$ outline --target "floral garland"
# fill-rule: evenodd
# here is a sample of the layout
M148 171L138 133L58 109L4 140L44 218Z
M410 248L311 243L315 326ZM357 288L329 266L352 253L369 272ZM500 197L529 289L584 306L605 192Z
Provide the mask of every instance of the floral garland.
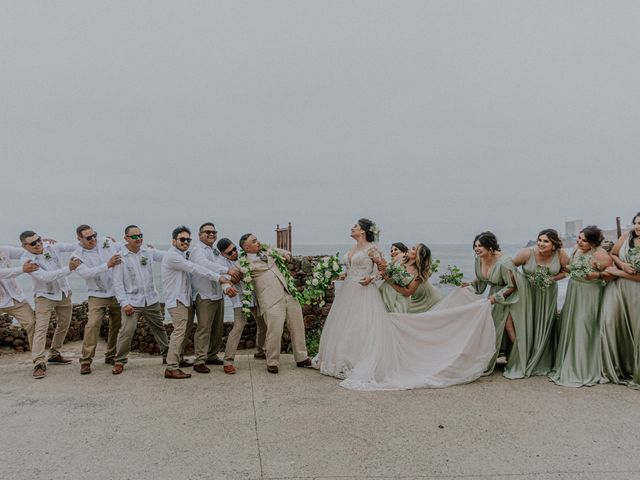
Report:
M241 249L238 261L238 265L243 277L243 286L241 302L242 302L242 313L245 318L248 318L251 314L251 308L253 301L253 294L255 290L250 273L250 263L244 251Z
M342 274L343 270L338 254L325 257L316 264L313 269L312 278L306 281L306 287L303 292L304 304L310 304L322 306L326 303L324 297L332 282Z

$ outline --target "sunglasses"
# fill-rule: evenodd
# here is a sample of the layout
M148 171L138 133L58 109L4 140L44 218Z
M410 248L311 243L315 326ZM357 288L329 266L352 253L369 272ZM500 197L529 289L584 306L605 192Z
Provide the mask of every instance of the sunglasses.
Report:
M231 255L237 251L236 247L234 247L229 251L222 252L226 255L229 256Z
M185 243L191 243L192 239L188 237L179 237L176 239L180 242Z
M136 240L143 239L143 234L136 234L134 235L127 235L127 237L133 240Z
M35 247L37 245L42 243L42 239L40 237L35 240L27 244L31 246L31 247Z
M97 239L97 233L93 233L95 234L85 237L84 238L85 241L91 241L95 239Z
M209 235L216 235L217 233L217 231L215 230L204 230L200 232Z

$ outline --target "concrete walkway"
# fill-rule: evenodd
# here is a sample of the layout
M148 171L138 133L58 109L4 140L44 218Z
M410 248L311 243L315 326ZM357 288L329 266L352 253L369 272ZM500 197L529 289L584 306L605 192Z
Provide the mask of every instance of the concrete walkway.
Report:
M291 356L283 356L280 375L267 374L264 362L244 354L237 360L238 374L226 376L218 366L210 375L195 374L190 380L165 380L159 357L134 356L122 375L113 376L108 365L96 361L92 375L80 376L77 355L79 344L66 344L65 353L77 359L72 366L49 366L46 379L32 380L29 354L0 356L0 478L9 480L32 479L156 479L452 479L635 480L640 478L640 392L613 385L576 389L556 387L542 377L510 382L497 373L472 384L438 390L360 393L340 389L337 381L310 370L296 368Z

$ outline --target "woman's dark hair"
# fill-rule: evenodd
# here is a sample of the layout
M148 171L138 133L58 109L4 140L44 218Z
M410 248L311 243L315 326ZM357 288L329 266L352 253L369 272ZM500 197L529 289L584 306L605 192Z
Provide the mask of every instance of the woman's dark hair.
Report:
M561 249L563 245L562 241L559 236L558 232L554 229L544 229L538 233L537 239L544 235L546 235L551 242L555 250Z
M408 248L404 243L400 242L397 242L392 244L392 247L394 247L401 251L401 252L406 253L408 252Z
M217 248L220 252L224 252L227 248L233 244L233 243L230 239L226 238L221 238L217 243Z
M367 242L375 242L375 236L371 229L375 224L374 222L366 218L362 218L357 221L358 225L362 228L365 233L365 238Z
M637 236L633 227L630 231L629 238L629 247L632 248L634 247L634 240ZM631 223L633 225L638 217L640 217L640 212L639 212L634 215L634 216Z
M584 228L580 231L584 236L586 241L593 247L597 247L601 245L604 239L603 231L595 225L591 225Z
M473 249L477 241L480 245L486 248L491 251L501 251L497 238L493 233L489 231L484 231L486 232L482 232L475 237L473 243Z
M418 243L415 247L416 251L416 259L415 263L417 271L417 277L423 282L427 281L431 274L431 251L426 245L422 243Z

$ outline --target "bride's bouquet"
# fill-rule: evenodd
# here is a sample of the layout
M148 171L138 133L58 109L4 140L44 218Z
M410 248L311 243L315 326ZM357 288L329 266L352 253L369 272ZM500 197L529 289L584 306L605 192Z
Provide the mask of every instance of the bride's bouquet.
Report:
M539 289L546 289L553 285L554 281L549 268L545 266L538 265L533 273L525 275L531 284L533 286Z
M386 272L389 280L393 283L402 287L406 287L410 283L411 275L407 270L405 266L401 263L391 263L387 265Z
M309 304L318 305L321 307L325 305L325 295L332 282L342 274L343 270L338 254L325 257L314 266L311 278L306 280L306 287L303 292L304 304Z
M640 273L640 247L634 247L629 249L628 254L628 258L629 262L634 269L636 273Z
M595 271L591 264L591 255L579 255L574 258L572 262L568 265L569 275L572 279L577 279L584 280L588 274Z
M443 273L440 277L440 285L446 285L461 286L464 274L456 265L447 265L447 272Z

